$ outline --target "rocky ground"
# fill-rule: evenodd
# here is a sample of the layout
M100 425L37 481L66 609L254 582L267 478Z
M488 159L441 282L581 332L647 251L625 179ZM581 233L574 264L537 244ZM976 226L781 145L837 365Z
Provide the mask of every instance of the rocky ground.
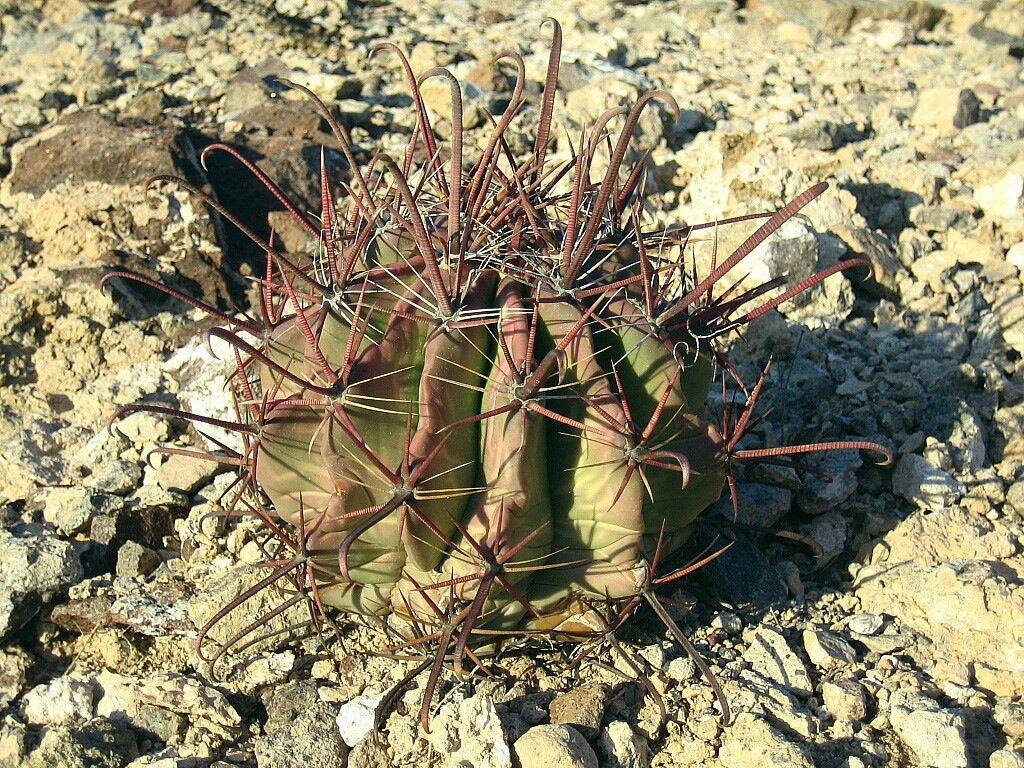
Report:
M1024 8L1018 0L779 0L598 3L563 0L525 5L473 0L353 3L336 0L160 0L8 2L0 4L0 441L0 767L377 766L763 766L1024 767L1024 296ZM752 279L799 278L848 254L866 254L877 264L871 281L832 277L805 302L760 319L733 348L746 374L773 353L777 372L771 417L758 429L766 440L858 436L894 446L896 466L881 469L850 453L831 456L816 473L748 472L741 482L742 516L751 533L676 595L695 607L677 615L722 684L735 718L727 727L696 665L649 620L573 665L573 649L551 648L504 660L492 680L446 688L428 735L417 729L419 677L392 713L381 738L366 738L376 701L412 666L357 653L365 629L327 647L286 636L210 667L195 656L196 627L255 580L253 528L219 524L216 501L232 477L199 460L153 454L154 445L187 446L195 435L142 414L103 430L114 407L144 397L207 411L225 408L222 358L196 341L202 316L142 290L103 292L96 285L103 271L123 264L162 277L224 307L244 305L255 256L192 197L172 188L142 189L152 173L182 173L264 228L271 201L222 156L201 169L196 152L217 138L243 146L302 200L314 200L319 146L335 146L316 115L271 85L271 74L305 83L330 101L363 152L404 145L413 118L393 61L367 61L371 44L388 38L410 49L416 69L448 64L463 79L470 125L507 102L511 82L489 62L504 47L521 50L533 81L543 73L548 36L539 23L550 13L565 29L559 136L654 86L673 92L683 109L679 118L652 110L639 127L637 147L651 151L650 216L663 221L696 221L776 207L815 180L832 180L831 189L748 260ZM247 606L221 632L241 629L262 606ZM444 89L426 96L444 114ZM631 680L641 667L651 690Z

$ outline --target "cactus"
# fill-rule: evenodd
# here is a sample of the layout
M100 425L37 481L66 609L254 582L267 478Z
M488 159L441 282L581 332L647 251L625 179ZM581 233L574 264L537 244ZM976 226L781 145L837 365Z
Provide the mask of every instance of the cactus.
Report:
M233 347L238 415L233 423L144 402L123 409L116 416L142 410L235 430L243 446L201 455L239 467L240 479L226 505L229 513L254 515L266 529L269 573L200 632L200 654L216 620L260 590L282 586L287 597L279 611L304 603L318 632L338 614L384 617L405 635L397 647L433 652L425 708L447 659L460 673L467 664L483 666L482 649L537 634L576 640L607 634L632 616L645 599L684 642L655 594L720 553L721 549L679 562L699 515L727 489L737 507L733 468L743 462L789 463L798 453L859 448L891 458L884 446L858 441L742 449L768 370L749 388L715 342L839 270L871 266L864 258L849 259L769 299L782 280L748 290L720 290L720 281L780 226L827 188L818 183L778 211L705 224L646 231L641 222L646 158L625 167L630 140L642 112L657 101L677 111L673 97L658 91L602 115L562 163L547 162L562 34L555 22L549 67L539 106L524 97L524 62L515 51L498 55L518 70L512 97L473 163L464 161L461 86L447 69L435 68L415 77L403 53L391 43L373 49L399 57L413 96L417 122L403 159L377 152L362 166L347 133L317 96L294 83L330 125L351 172L349 183L335 186L322 153L320 216L307 215L253 164L227 145L213 144L203 153L228 152L267 186L316 244L307 260L283 254L202 191L179 179L158 178L187 187L263 249L267 258L254 313L233 315L164 286L166 294L204 310L220 323L207 333ZM758 220L761 226L701 278L686 261L687 247L726 224ZM439 145L419 89L436 76L451 85L451 142L446 152ZM743 407L727 409L717 427L707 416L707 395L716 377L747 393ZM537 116L533 150L516 158L506 139L510 123L525 112ZM142 275L121 271L105 276L161 285ZM210 660L246 639L247 631L223 644ZM597 158L606 161L598 179L591 172Z

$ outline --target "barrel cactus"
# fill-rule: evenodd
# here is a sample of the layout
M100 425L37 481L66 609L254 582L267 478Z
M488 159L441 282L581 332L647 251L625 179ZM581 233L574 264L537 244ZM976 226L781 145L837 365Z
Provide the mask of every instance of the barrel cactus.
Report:
M242 446L199 455L239 467L240 479L225 505L229 512L257 517L268 534L267 576L213 619L265 589L283 587L282 609L304 602L317 629L339 614L382 617L405 635L399 646L424 652L429 673L427 703L447 660L458 671L485 664L483 650L535 635L574 640L608 634L648 602L681 638L655 594L716 555L719 549L680 561L698 517L727 490L737 504L732 472L739 461L786 463L799 453L857 448L890 456L879 444L851 441L759 448L741 447L768 373L748 388L715 341L841 270L871 265L852 258L784 291L781 279L747 290L720 288L721 280L773 232L827 188L816 184L778 211L705 224L646 230L641 223L646 157L626 165L631 138L643 111L656 102L676 111L674 98L659 90L601 116L559 163L548 158L562 40L554 23L547 78L537 104L525 95L525 63L516 51L498 55L517 72L511 100L473 161L464 157L461 88L450 71L438 67L415 76L400 48L386 42L373 50L399 57L411 91L417 120L403 158L376 152L362 165L346 130L314 93L292 82L329 124L350 171L347 184L333 183L322 155L320 215L307 214L243 154L214 143L204 152L229 152L273 193L312 239L308 259L284 253L203 192L176 178L260 247L267 257L254 312L231 314L163 286L165 293L204 310L220 323L207 333L233 347L237 420L229 421L144 402L122 409L116 416L142 410L236 431ZM687 245L728 222L762 221L743 243L700 276L686 259ZM451 87L450 142L440 147L420 87L430 78L443 78ZM744 406L727 410L716 426L707 412L708 391L717 378L744 393ZM512 120L526 113L537 121L532 149L517 157L507 137ZM131 271L105 277L160 284ZM216 651L245 642L252 626ZM210 626L200 632L200 653L205 654Z

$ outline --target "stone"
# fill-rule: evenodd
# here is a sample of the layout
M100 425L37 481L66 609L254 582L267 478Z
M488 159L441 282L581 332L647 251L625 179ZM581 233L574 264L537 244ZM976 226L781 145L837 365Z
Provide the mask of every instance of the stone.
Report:
M783 602L788 598L787 586L778 571L766 557L762 549L741 534L734 532L732 545L719 556L698 570L694 575L701 585L712 592L724 605L735 608L759 607L763 608ZM721 547L721 542L712 531L698 527L697 536L701 547Z
M953 86L925 88L919 94L917 105L912 117L913 124L919 127L931 127L950 132L961 129L978 121L979 115L980 101L972 90Z
M864 635L868 636L877 634L881 629L884 623L883 617L877 614L867 613L857 613L848 618L846 625L849 630L860 635Z
M965 492L963 484L944 471L932 465L924 457L914 454L907 454L900 458L894 470L892 484L895 493L925 509L942 510L954 504Z
M63 768L124 768L139 755L135 737L125 725L101 718L97 718L85 724L73 726L62 725L49 728L44 731L38 747L33 750L24 764L24 768L52 768L57 765Z
M187 494L192 494L205 485L221 470L218 464L194 457L174 454L168 457L158 468L156 474L157 484L162 488L170 490L174 489L182 491Z
M889 719L896 733L906 746L913 752L921 766L928 768L969 768L967 749L964 715L951 711L942 709L932 700L922 696L908 695L898 691L890 699Z
M796 506L806 514L818 515L834 511L837 505L849 498L857 488L858 483L856 473L864 462L856 451L836 451L820 455L812 464L824 474L805 473L803 484L795 495Z
M738 484L739 515L738 522L748 525L763 528L769 528L773 526L789 512L792 506L793 496L791 489L761 483L748 482ZM731 520L733 515L732 505L729 498L722 498L708 512L719 514Z
M755 671L799 695L810 695L813 685L807 670L803 663L789 645L779 630L763 624L752 631L750 638L750 644L742 656Z
M345 763L349 749L339 733L335 723L333 710L318 697L316 682L311 681L288 683L277 690L267 707L268 719L262 736L256 740L255 751L258 768L290 768L301 765L307 768L334 768Z
M49 530L37 524L24 524L0 531L0 637L19 628L36 615L41 608L84 577L83 569L73 545L59 539Z
M744 712L738 715L732 725L725 730L718 758L719 765L723 768L756 768L762 766L786 766L786 768L810 768L814 765L800 747L786 738L777 730L761 719L750 713Z
M1024 174L1017 172L1011 172L993 182L979 187L974 191L974 200L988 216L998 219L1015 220L1019 223L1021 217L1024 213Z
M857 658L856 652L848 642L839 636L824 629L811 627L803 631L803 641L804 647L812 664L819 668L824 670L840 668L853 664Z
M20 694L26 682L26 673L31 663L31 659L26 652L16 647L9 649L0 649L0 710L6 708L8 704L16 699Z
M650 761L648 745L646 739L635 731L626 721L616 720L608 724L602 733L598 745L601 758L601 765L607 768L648 768Z
M25 759L28 753L28 731L24 724L9 715L0 720L0 768L23 768Z
M570 725L588 738L594 738L599 733L604 714L604 709L610 692L606 685L597 683L579 686L566 693L556 696L551 702L549 708L551 723Z
M37 726L66 724L72 722L83 722L91 719L94 713L95 686L90 682L62 676L49 683L37 686L29 691L22 700L22 711L27 723Z
M862 721L867 716L867 706L866 697L863 686L853 680L842 679L831 682L827 681L822 684L822 695L824 706L836 720L856 722Z
M157 552L134 541L128 541L119 548L115 572L118 577L134 578L148 575L160 565L161 559Z
M344 703L340 708L336 716L336 726L344 742L350 747L355 747L362 742L365 738L374 728L375 709L383 698L383 694L376 695L360 695Z
M130 724L151 722L154 708L185 716L193 726L223 737L236 737L242 725L242 719L223 693L194 677L177 673L159 672L140 677L135 677L102 670L94 679L102 692L96 706L97 715L125 721Z
M112 514L121 502L116 496L90 492L86 487L54 487L47 493L43 509L43 518L63 534L70 535L84 531L88 528L94 516L98 514Z
M1007 749L1000 749L992 753L989 757L989 768L1024 768L1024 752Z
M513 750L521 768L598 768L599 764L596 754L581 734L570 726L553 724L533 726L514 743Z
M512 768L512 752L507 743L502 723L492 698L486 695L475 695L466 697L455 697L445 702L431 720L431 729L427 737L428 743L443 757L438 768L461 768L466 765L480 766L480 768Z

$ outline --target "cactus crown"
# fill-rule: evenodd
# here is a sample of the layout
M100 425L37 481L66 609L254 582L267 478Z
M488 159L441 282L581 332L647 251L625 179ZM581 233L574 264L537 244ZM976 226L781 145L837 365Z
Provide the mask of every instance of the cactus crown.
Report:
M839 270L869 264L853 258L766 300L784 281L774 280L751 290L720 289L720 281L774 231L827 188L816 184L777 212L647 232L641 222L646 157L625 168L630 141L642 112L657 100L676 111L673 97L659 90L601 116L562 163L547 161L561 45L560 27L553 21L553 42L539 107L524 97L525 63L516 51L498 55L517 69L512 98L474 161L464 159L461 86L448 69L434 68L415 76L402 50L387 42L373 51L397 56L408 80L418 118L403 159L376 153L362 166L345 129L316 95L295 83L329 124L350 170L342 210L322 154L320 216L304 213L258 168L227 145L213 144L203 152L228 152L268 187L318 246L309 258L288 257L199 189L188 188L261 247L267 256L255 313L232 315L163 286L165 293L206 311L221 323L207 332L234 348L237 422L141 402L116 414L144 410L237 431L242 445L203 455L239 467L240 480L225 501L226 513L254 515L266 529L268 576L227 606L200 634L200 654L214 624L236 605L276 584L289 595L282 605L307 604L312 625L320 632L337 613L385 617L404 634L396 649L433 649L423 717L446 658L460 671L468 664L483 666L482 649L539 633L577 639L608 633L630 618L645 598L685 644L654 594L720 553L709 550L684 563L677 556L700 514L728 488L736 508L732 468L740 461L786 462L796 454L847 447L889 453L876 444L857 441L740 449L769 372L748 388L714 342ZM719 224L764 219L745 241L701 278L686 261L687 248ZM420 91L424 81L438 76L451 84L450 143L440 148ZM715 376L746 393L744 406L726 410L718 427L706 418L706 398ZM538 116L532 150L518 158L507 141L509 125L524 112ZM220 645L209 661L247 640L253 627ZM125 271L107 274L158 286L151 278ZM591 169L600 160L606 168L596 179Z

